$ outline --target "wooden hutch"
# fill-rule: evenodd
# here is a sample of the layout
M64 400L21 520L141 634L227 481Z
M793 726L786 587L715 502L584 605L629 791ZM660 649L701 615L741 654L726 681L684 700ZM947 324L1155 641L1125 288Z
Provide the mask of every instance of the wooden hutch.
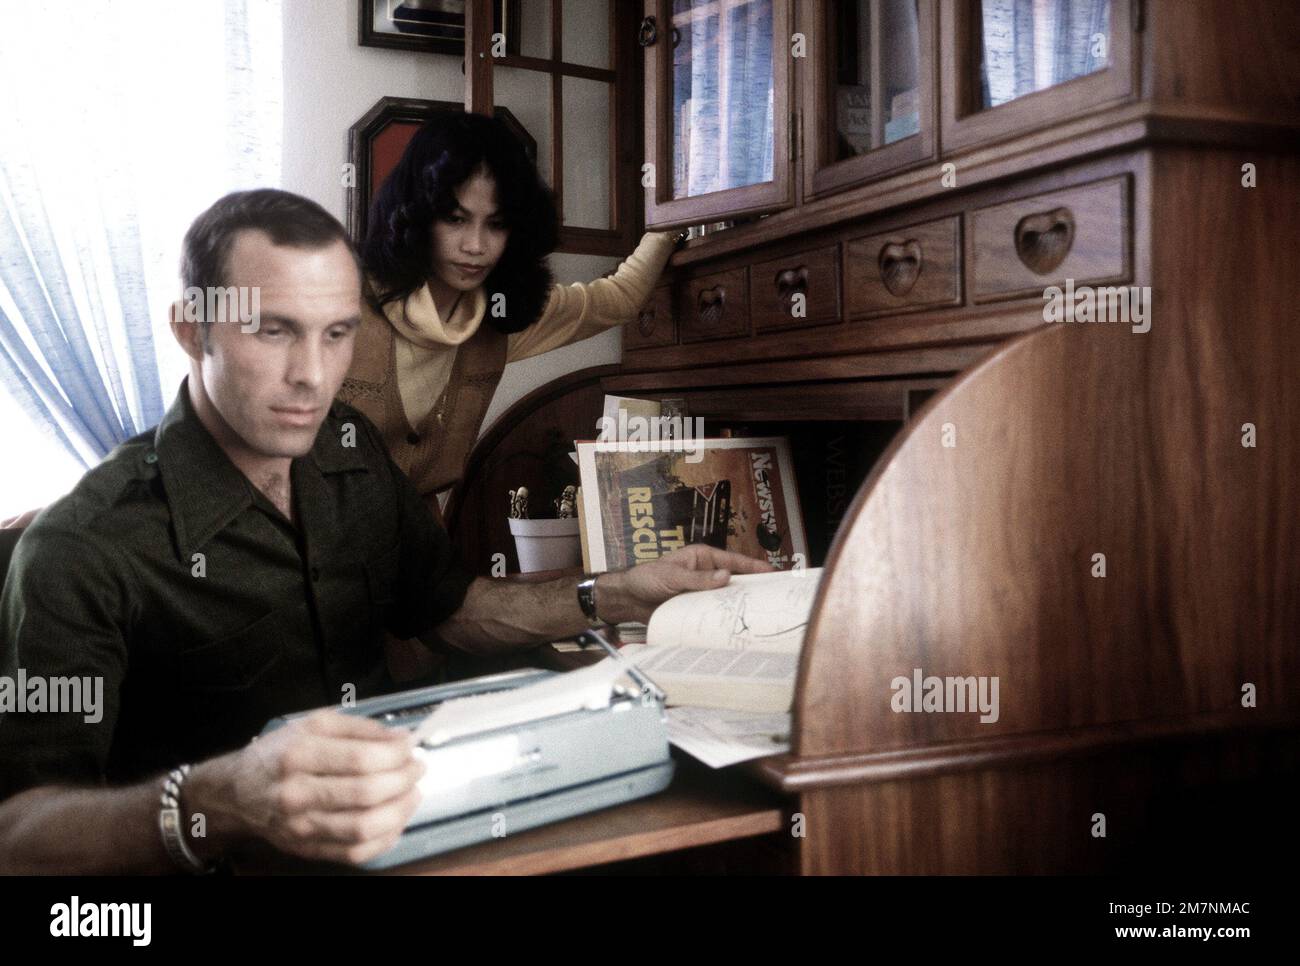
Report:
M713 430L779 432L854 451L804 492L820 505L826 572L802 656L790 753L717 775L690 771L664 796L443 858L428 867L556 870L742 838L772 866L803 872L1077 872L1243 866L1296 856L1295 781L1300 768L1300 507L1300 273L1294 265L1300 210L1300 4L1274 0L877 0L826 3L785 0L651 0L619 12L618 57L642 58L646 227L735 224L689 241L625 340L622 365L577 373L532 393L488 430L452 503L451 527L469 563L486 574L495 551L514 555L502 510L505 489L526 480L540 489L557 447L592 436L604 393L682 399ZM1001 716L892 713L890 681L918 667L927 674L999 676ZM1049 286L1141 289L1150 323L1043 321Z

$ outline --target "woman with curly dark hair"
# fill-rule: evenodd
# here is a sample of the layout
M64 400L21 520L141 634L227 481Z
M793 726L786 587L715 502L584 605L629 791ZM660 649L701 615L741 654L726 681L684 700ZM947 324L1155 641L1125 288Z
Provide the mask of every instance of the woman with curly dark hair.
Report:
M436 517L440 517L437 495L459 480L505 365L587 338L635 318L658 278L675 244L671 234L649 233L612 276L586 284L556 285L546 260L557 244L558 218L553 196L517 139L501 121L472 113L447 113L422 125L373 200L361 253L367 276L367 301L351 367L339 396L364 412L379 427L396 463L408 474Z

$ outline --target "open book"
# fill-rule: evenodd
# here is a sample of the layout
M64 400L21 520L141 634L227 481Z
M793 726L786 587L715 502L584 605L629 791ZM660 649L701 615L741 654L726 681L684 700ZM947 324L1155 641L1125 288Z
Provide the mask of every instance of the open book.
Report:
M667 704L757 712L786 712L791 706L801 646L822 571L818 568L751 575L735 575L726 587L677 595L656 609L648 626L645 644L628 644L620 651L667 693Z

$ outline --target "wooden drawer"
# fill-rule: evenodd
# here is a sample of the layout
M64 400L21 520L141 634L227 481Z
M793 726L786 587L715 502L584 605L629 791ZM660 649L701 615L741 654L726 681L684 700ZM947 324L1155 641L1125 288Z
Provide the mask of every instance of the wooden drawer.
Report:
M960 237L958 216L954 216L889 232L848 240L845 247L845 311L848 318L863 317L960 304Z
M655 288L636 319L623 327L623 345L625 349L653 348L674 345L677 340L677 328L672 309L671 285L664 284Z
M682 342L691 342L749 334L748 309L747 269L741 268L691 279L683 288L678 312Z
M794 254L752 265L750 269L750 311L755 331L818 325L839 321L839 292L838 251L836 245L826 248Z
M1046 287L1061 284L1069 277L1077 284L1128 281L1131 277L1129 206L1129 178L1128 174L1107 180L979 209L971 213L970 287L974 302L984 302L1024 295L1041 294Z

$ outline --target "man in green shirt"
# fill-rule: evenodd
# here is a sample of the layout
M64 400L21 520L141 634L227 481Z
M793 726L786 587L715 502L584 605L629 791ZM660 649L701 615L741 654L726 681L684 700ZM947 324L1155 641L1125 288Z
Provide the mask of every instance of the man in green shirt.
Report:
M0 868L6 871L151 872L213 862L242 840L257 839L305 857L360 863L392 846L418 803L419 765L405 737L359 717L326 710L250 744L270 717L392 690L383 660L383 634L430 637L475 654L498 655L576 633L587 625L573 578L528 585L469 577L453 565L447 539L364 415L333 400L349 367L360 312L361 274L342 225L316 204L279 190L230 194L198 218L186 236L181 274L188 292L255 293L255 317L187 321L181 302L172 308L172 330L190 359L190 373L160 426L125 443L38 517L20 540L0 602L0 683L60 679L84 682L78 711L0 706ZM722 586L731 573L768 569L745 557L697 545L633 570L600 576L594 602L604 621L645 620L657 604L681 591ZM160 830L161 775L192 763L171 779L182 831L205 830L178 845Z

